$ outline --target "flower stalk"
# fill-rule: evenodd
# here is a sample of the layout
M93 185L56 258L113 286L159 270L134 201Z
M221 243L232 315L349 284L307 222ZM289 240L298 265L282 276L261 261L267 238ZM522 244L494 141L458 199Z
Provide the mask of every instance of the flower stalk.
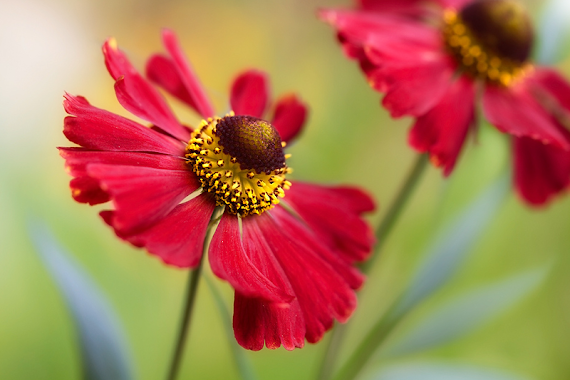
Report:
M429 161L429 155L420 153L417 157L410 172L406 178L396 198L390 207L376 230L375 235L377 239L377 243L371 256L361 267L362 272L366 273L372 268L372 264L379 255L386 240L414 191L425 170ZM343 325L337 324L333 330L322 362L318 376L318 380L327 380L331 378L345 334L349 323ZM381 334L372 334L368 336L380 337L382 338L371 343L368 339L364 341L360 347L351 358L354 363L354 367L357 368L358 364L362 364L367 360L368 356L361 358L365 361L359 362L360 351L365 351L373 344L376 346L381 343L395 324L391 319L389 313L382 318L375 327L373 331L382 330ZM348 363L338 377L343 378L344 373L354 373L353 367L347 368Z
M196 268L189 272L189 277L186 292L185 303L178 333L176 344L169 369L167 380L175 380L178 374L185 346L188 339L188 333L192 319L191 319L197 293L199 281L201 275L204 258L207 252L214 233L220 221L221 215L223 212L223 208L216 208L209 223L203 245L203 251L199 262Z
M176 380L185 346L191 321L192 314L197 292L199 280L202 271L203 255L198 265L195 269L189 272L188 286L186 292L186 300L181 320L175 348L169 369L167 380ZM204 245L206 246L206 241Z

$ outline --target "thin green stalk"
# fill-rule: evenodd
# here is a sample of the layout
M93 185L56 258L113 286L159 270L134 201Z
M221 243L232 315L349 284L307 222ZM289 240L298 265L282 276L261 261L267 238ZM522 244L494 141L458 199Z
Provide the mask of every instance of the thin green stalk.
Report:
M396 198L390 207L376 230L375 234L377 241L373 255L360 267L365 274L369 271L379 254L399 217L422 176L429 161L429 156L426 154L419 154L411 170L401 188Z
M354 379L362 369L366 363L374 353L380 344L388 337L390 333L400 320L392 311L394 309L390 309L374 326L368 333L366 337L354 351L346 362L336 374L332 380L345 380Z
M197 292L198 284L202 268L203 254L198 265L189 275L188 284L186 292L186 299L177 339L173 357L172 358L167 379L170 380L175 380L179 370L188 334L188 331L190 326L192 313L195 302Z
M175 380L179 371L184 349L186 343L197 292L199 280L201 275L204 257L205 257L211 240L219 222L224 209L222 208L216 208L213 213L207 230L203 245L202 253L198 265L191 273L190 271L185 300L185 304L178 334L176 345L169 369L167 380Z
M422 154L417 156L416 160L410 172L406 178L396 198L390 207L376 230L377 243L373 253L369 260L361 266L362 272L367 273L370 269L374 261L379 254L386 240L417 185L429 161L427 154ZM342 345L348 324L341 325L337 324L333 330L322 362L318 376L318 380L326 380L330 379Z

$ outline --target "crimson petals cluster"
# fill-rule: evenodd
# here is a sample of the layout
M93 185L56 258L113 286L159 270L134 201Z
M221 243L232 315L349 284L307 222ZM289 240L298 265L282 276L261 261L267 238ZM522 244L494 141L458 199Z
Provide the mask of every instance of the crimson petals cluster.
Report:
M115 81L115 93L122 106L134 115L150 123L151 128L93 106L83 97L65 94L64 106L67 113L64 124L64 135L79 147L58 148L73 179L70 184L75 201L92 205L111 201L113 207L100 213L104 221L113 228L117 236L159 257L167 264L184 268L193 268L199 264L209 223L217 206L215 196L201 189L201 182L187 162L186 153L192 130L178 121L157 86L186 104L205 119L216 117L213 106L172 32L166 29L162 35L167 54L152 55L147 63L145 77L137 71L111 38L102 46L107 69ZM234 331L238 342L247 349L276 348L282 346L289 350L303 346L305 339L316 343L336 320L345 321L356 307L355 290L361 286L364 278L352 264L366 259L374 242L373 234L361 215L374 210L374 203L366 193L354 187L332 187L293 182L284 199L260 215L237 216L225 209L209 247L208 257L212 271L235 289ZM271 104L267 77L262 71L250 70L238 75L230 89L230 104L235 115L263 118ZM297 96L289 94L277 100L268 119L285 143L299 135L306 118L307 108Z
M408 0L404 1L382 0L358 0L354 10L326 9L319 12L319 16L334 27L345 54L358 62L370 85L376 90L385 94L381 104L395 117L410 116L416 119L409 133L409 145L421 152L427 152L436 166L441 166L446 177L452 172L467 137L476 125L476 105L480 104L484 117L499 130L512 136L515 188L525 201L533 205L542 205L570 185L570 140L567 128L570 124L570 86L567 81L551 69L528 62L512 65L507 57L500 66L500 59L482 58L480 46L472 47L461 62L457 57L457 50L451 51L448 44L465 43L459 38L446 40L446 23L461 15L470 6L469 17L480 11L494 7L508 10L511 14L520 15L518 4L511 0ZM521 36L532 41L528 33L527 19L519 18ZM490 64L496 64L498 69L506 67L513 72L493 72ZM464 33L466 28L459 24L451 33ZM512 56L512 51L507 51L505 57ZM497 52L489 51L489 57Z

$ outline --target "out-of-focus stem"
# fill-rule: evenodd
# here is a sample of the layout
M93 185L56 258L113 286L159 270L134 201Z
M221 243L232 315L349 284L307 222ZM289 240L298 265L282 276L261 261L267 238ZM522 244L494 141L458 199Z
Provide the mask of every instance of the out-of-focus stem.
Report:
M396 198L390 207L376 230L377 243L370 259L361 266L362 272L365 273L369 271L381 251L386 240L389 235L422 176L429 161L428 154L420 154L417 158L410 172L406 178ZM323 359L317 379L320 380L327 380L331 378L345 334L349 324L342 325L337 324L333 330ZM335 378L335 380L346 379L352 378L346 376L353 372L357 374L354 370L358 365L363 366L366 361L372 353L365 357L355 357L356 354L363 355L365 351L371 349L371 342L365 339L346 365L341 370ZM373 343L377 345L387 336L394 324L389 319L390 317L388 312L379 322L373 331L376 332L376 329L381 329L383 335L381 340ZM348 371L347 365L350 364L351 371Z

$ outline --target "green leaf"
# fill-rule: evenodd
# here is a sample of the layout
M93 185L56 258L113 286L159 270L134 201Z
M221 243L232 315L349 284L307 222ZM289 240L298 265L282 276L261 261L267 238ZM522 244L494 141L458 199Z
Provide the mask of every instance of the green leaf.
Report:
M346 380L355 378L373 354L382 344L406 314L412 310L417 305L436 291L454 275L474 244L495 215L506 196L510 191L510 176L504 175L479 196L466 210L462 212L440 236L428 253L423 263L400 298L390 308L375 324L366 336L359 344L347 361L335 375L334 380Z
M117 318L102 292L89 276L72 257L61 248L45 225L37 223L32 223L29 229L30 236L45 266L56 283L64 297L73 318L78 333L83 361L84 379L91 380L129 380L134 379L132 363L123 333L119 325Z
M453 276L470 251L472 247L484 230L488 226L498 210L501 204L510 190L510 180L507 176L503 176L482 193L470 206L457 217L435 242L432 247L424 257L426 258L391 312L391 317L397 319L404 315L437 290Z
M204 278L213 296L219 311L227 337L227 341L230 343L230 347L240 374L240 377L244 380L256 380L257 378L250 362L244 352L243 348L236 342L233 331L231 319L231 315L226 306L223 298L218 289L211 279L206 275Z
M530 380L527 378L501 371L472 366L457 364L435 363L419 363L417 364L403 364L396 366L392 366L382 370L368 378L372 380Z
M447 303L427 317L402 339L387 349L384 353L391 356L396 355L408 354L430 348L458 338L466 334L494 318L511 307L539 285L545 278L551 266L549 265L521 273L495 283L481 287Z
M570 51L570 1L566 0L550 0L547 4L542 15L537 35L538 39L536 55L536 59L539 63L549 65L562 61L566 57Z

